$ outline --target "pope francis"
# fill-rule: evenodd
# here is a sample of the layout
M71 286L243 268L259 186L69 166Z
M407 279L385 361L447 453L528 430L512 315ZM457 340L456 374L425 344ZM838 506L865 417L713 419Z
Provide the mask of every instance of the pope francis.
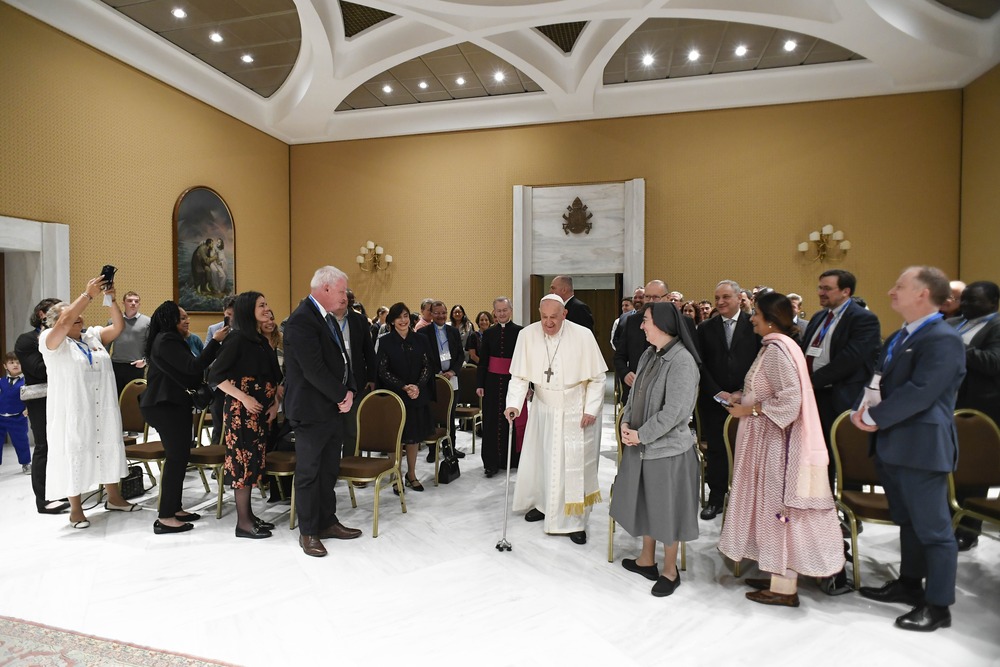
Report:
M530 387L533 392L519 466L513 504L514 511L527 510L526 521L543 521L546 534L568 534L577 545L586 543L586 524L592 504L601 501L597 475L601 428L598 420L602 413L606 367L592 331L566 320L564 303L557 295L548 294L538 304L541 320L524 328L518 337L510 367L511 379L506 398L505 414L509 421L516 418Z

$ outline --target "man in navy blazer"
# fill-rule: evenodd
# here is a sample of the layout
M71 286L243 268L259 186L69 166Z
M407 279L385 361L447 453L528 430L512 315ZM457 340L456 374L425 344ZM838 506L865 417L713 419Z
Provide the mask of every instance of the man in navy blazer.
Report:
M931 267L911 267L905 270L889 292L893 309L903 317L907 325L887 339L878 364L880 400L859 399L851 418L856 427L873 434L871 445L879 478L888 498L891 517L900 528L901 561L899 578L878 587L861 587L861 595L874 601L910 604L914 609L896 619L896 626L906 630L930 631L951 625L950 605L954 603L958 548L952 531L948 500L948 476L957 463L958 446L953 414L959 388L965 376L965 345L956 330L944 321L938 310L950 294L948 279L941 270ZM921 584L926 577L926 592Z
M296 466L294 480L300 531L299 543L306 555L320 557L327 555L322 539L352 539L361 535L362 531L344 526L337 518L335 486L339 474L345 415L350 412L357 389L345 344L333 313L346 307L347 275L335 267L326 266L317 270L312 278L310 295L302 301L286 322L284 335L285 385L284 411L295 432Z
M728 488L728 460L725 447L723 429L728 413L713 397L720 392L730 393L743 389L745 377L756 357L761 345L761 338L755 334L749 316L740 310L740 286L735 281L723 280L716 285L715 298L718 315L700 324L697 329L697 341L702 360L698 407L703 434L708 446L706 480L709 486L709 499L700 516L704 520L714 519L721 511Z
M814 315L806 327L801 340L813 386L824 437L832 461L831 438L831 427L836 418L855 404L873 373L880 347L880 325L877 316L859 305L851 298L856 290L856 277L849 272L838 268L821 273L817 290L819 302L823 309ZM834 483L835 467L829 466L831 488Z
M430 356L430 367L433 374L442 374L451 382L457 396L457 379L464 362L464 349L462 345L460 332L447 322L449 312L446 303L435 299L431 304L430 314L432 319L430 325L422 328L418 333L423 334L427 339L428 348L434 352ZM464 458L466 454L455 447L456 427L456 404L453 400L449 424L449 432L452 446L458 458ZM433 462L435 457L435 447L430 445L426 461ZM432 382L431 395L432 399L436 398L436 391Z

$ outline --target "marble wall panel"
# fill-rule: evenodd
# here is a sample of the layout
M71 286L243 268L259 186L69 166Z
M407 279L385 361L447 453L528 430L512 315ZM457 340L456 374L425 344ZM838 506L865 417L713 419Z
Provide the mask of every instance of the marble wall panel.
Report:
M625 183L617 183L532 188L531 213L531 274L614 274L624 272L625 218ZM593 216L588 220L593 225L589 233L567 234L563 229L563 216L577 196Z

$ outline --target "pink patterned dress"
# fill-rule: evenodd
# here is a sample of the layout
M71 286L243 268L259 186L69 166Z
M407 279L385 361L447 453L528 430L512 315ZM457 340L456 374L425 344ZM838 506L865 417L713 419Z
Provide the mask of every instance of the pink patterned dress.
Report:
M800 463L802 455L803 388L793 355L802 353L797 347L766 340L746 378L742 404L761 403L761 416L741 418L734 455L734 473L719 549L726 556L736 561L748 559L757 561L762 571L785 576L788 570L807 576L824 577L840 572L845 563L840 528L825 469L815 466L808 472ZM811 489L805 496L799 493L805 488ZM815 411L814 403L810 401L807 407Z

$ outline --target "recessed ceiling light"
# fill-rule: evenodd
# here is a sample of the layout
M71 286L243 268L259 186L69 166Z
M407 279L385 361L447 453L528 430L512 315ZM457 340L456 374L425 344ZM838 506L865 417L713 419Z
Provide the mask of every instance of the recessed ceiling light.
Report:
M218 32L214 32L210 34L210 40L216 43L219 43L223 41L223 37Z
M382 91L387 94L391 93L393 89L390 85L387 84L382 87Z
M459 85L464 85L466 81L465 80L463 77L458 77L456 80L456 84Z
M647 67L652 65L655 60L653 54L645 54L642 58L642 64Z
M249 54L245 54L241 56L242 63L243 62L249 64L254 62L254 58Z
M692 62L697 61L700 57L699 51L692 49L688 54L688 60Z
M741 44L736 47L735 51L735 55L740 57L744 56L747 52L747 48L746 46Z
M174 17L180 19L187 18L187 13L183 9L178 7L179 8L174 8L171 12Z
M418 85L420 89L426 89L428 86L427 82L425 81L420 81Z
M796 49L797 45L796 41L792 40L787 40L784 44L784 49L789 52L790 52Z
M497 71L494 75L494 80L497 82L502 82L505 78L505 74L501 71Z

